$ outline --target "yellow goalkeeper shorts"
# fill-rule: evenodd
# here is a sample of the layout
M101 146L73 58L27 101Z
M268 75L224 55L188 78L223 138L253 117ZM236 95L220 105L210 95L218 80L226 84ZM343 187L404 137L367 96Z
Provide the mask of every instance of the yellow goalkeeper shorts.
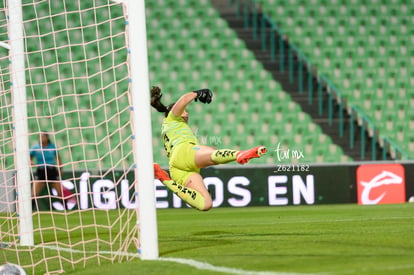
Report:
M201 169L197 167L195 163L195 155L197 150L199 150L199 146L193 143L184 143L178 145L173 151L170 158L169 169L170 167L170 175L173 180L178 184L185 186L185 184L189 176L195 173L199 173Z

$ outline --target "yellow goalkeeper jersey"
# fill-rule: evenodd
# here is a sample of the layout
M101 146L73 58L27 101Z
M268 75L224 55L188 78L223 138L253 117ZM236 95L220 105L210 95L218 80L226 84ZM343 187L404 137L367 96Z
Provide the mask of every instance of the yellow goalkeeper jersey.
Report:
M162 136L164 147L166 151L168 159L171 155L171 154L175 147L181 144L186 143L199 144L198 140L189 126L181 116L177 117L170 111L168 115L164 120L162 126Z

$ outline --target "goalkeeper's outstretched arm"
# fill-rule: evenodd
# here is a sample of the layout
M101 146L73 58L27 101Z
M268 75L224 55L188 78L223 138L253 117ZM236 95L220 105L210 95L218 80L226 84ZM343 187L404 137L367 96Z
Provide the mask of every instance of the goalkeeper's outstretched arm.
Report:
M169 112L174 108L173 114L176 116L181 116L184 112L186 107L191 101L195 100L195 101L199 100L200 102L209 104L212 100L213 95L210 89L202 89L187 93L182 96L177 102L169 104L168 106L164 105L161 101L162 96L160 87L153 86L151 90L151 106L155 108L159 112L163 112L166 118Z
M174 105L171 110L174 115L177 116L181 116L185 110L186 106L191 102L194 100L196 101L198 100L203 103L207 103L207 104L211 103L212 97L212 92L208 89L202 89L200 90L199 90L187 93L180 97L179 99Z

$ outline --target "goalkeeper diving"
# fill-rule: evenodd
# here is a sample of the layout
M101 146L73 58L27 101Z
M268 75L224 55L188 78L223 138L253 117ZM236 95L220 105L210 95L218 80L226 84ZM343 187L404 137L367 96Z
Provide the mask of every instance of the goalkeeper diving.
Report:
M162 170L159 164L154 163L154 170L155 178L159 180L184 201L194 208L204 211L211 209L212 205L212 199L206 187L200 174L200 169L213 165L224 164L235 161L243 165L253 158L261 157L267 150L265 146L258 146L248 150L218 149L209 146L201 145L192 131L188 124L189 113L186 110L187 105L195 100L205 104L210 104L214 94L208 89L202 89L187 93L181 96L178 101L166 106L160 101L162 96L160 87L153 86L151 90L151 104L156 110L165 114L162 126L162 138L163 142L169 162L169 167L170 177L166 171Z

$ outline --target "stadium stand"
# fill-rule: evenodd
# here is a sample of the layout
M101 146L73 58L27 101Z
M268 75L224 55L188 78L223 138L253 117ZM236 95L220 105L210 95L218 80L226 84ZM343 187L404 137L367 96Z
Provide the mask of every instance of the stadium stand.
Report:
M190 106L190 123L202 143L223 148L245 148L259 144L267 145L269 152L265 158L257 159L254 163L275 163L278 143L285 150L302 150L305 157L298 162L338 162L351 160L301 109L263 67L207 0L195 1L176 1L158 0L147 2L147 23L150 75L151 84L162 87L165 102L175 101L182 93L207 86L215 92L214 103L209 105L194 104ZM121 97L127 89L127 67L120 67L97 77L93 73L117 60L124 60L126 55L125 37L107 38L111 28L124 28L125 24L120 16L116 24L109 25L104 20L94 28L83 28L84 36L74 31L62 31L66 23L73 26L81 26L81 18L86 21L90 17L110 12L115 17L123 14L120 8L76 14L76 6L69 1L64 5L57 0L55 10L65 9L71 11L66 17L55 16L53 26L46 20L42 26L43 37L32 36L40 27L35 24L25 24L29 55L27 63L32 73L28 95L29 116L45 117L38 122L30 118L29 129L34 132L44 129L54 129L57 144L61 149L62 157L81 161L97 155L100 163L87 163L88 168L108 165L108 143L117 144L121 136L118 122L107 117L105 108L116 109L123 114L129 106L127 100L120 105L108 105L104 108L97 109L103 98ZM152 124L155 161L166 167L167 161L160 138L161 115L154 111ZM24 12L26 20L34 13L48 13L41 3L36 6L36 10L27 8ZM53 100L53 110L40 105L42 101L34 103L33 98ZM58 110L70 111L79 106L83 111L64 116ZM113 149L119 152L131 150L126 143ZM88 141L99 141L98 146L88 146ZM107 135L107 129L118 129L112 135ZM74 91L77 97L64 96ZM122 115L121 120L129 120L129 115ZM113 49L113 55L101 55ZM58 50L51 49L56 45L61 45ZM39 64L51 66L40 69ZM63 132L63 128L68 129L70 135ZM282 162L296 162L289 158ZM71 61L72 66L66 65L65 61ZM46 81L48 85L36 85ZM37 141L33 135L31 142Z
M319 72L328 77L333 84L339 88L349 103L363 110L380 130L380 136L389 138L395 142L412 157L414 152L414 137L412 129L414 119L412 109L414 98L414 90L410 88L414 83L414 71L409 69L414 65L412 43L414 35L412 24L413 12L412 1L381 1L373 0L363 1L357 0L349 1L324 0L298 1L258 0L262 7L262 11L268 13L272 18L288 36L290 41L297 45L310 61L317 66Z
M201 142L211 146L244 148L261 143L268 146L271 151L266 158L255 160L255 163L275 163L275 151L279 142L284 149L303 150L305 157L299 162L326 162L345 161L349 159L311 120L280 86L255 58L253 53L247 49L244 43L218 14L208 1L179 1L174 5L167 1L147 2L148 14L148 31L151 74L151 83L162 86L167 101L175 99L185 92L202 87L211 87L215 92L214 103L208 106L191 105L190 123L198 133ZM159 144L161 118L153 122L154 144ZM164 156L163 147L155 147L155 158L164 164L165 162L159 156ZM316 146L320 141L326 142L321 146ZM283 162L292 162L291 158ZM192 17L198 14L204 16ZM160 116L155 112L154 117Z

